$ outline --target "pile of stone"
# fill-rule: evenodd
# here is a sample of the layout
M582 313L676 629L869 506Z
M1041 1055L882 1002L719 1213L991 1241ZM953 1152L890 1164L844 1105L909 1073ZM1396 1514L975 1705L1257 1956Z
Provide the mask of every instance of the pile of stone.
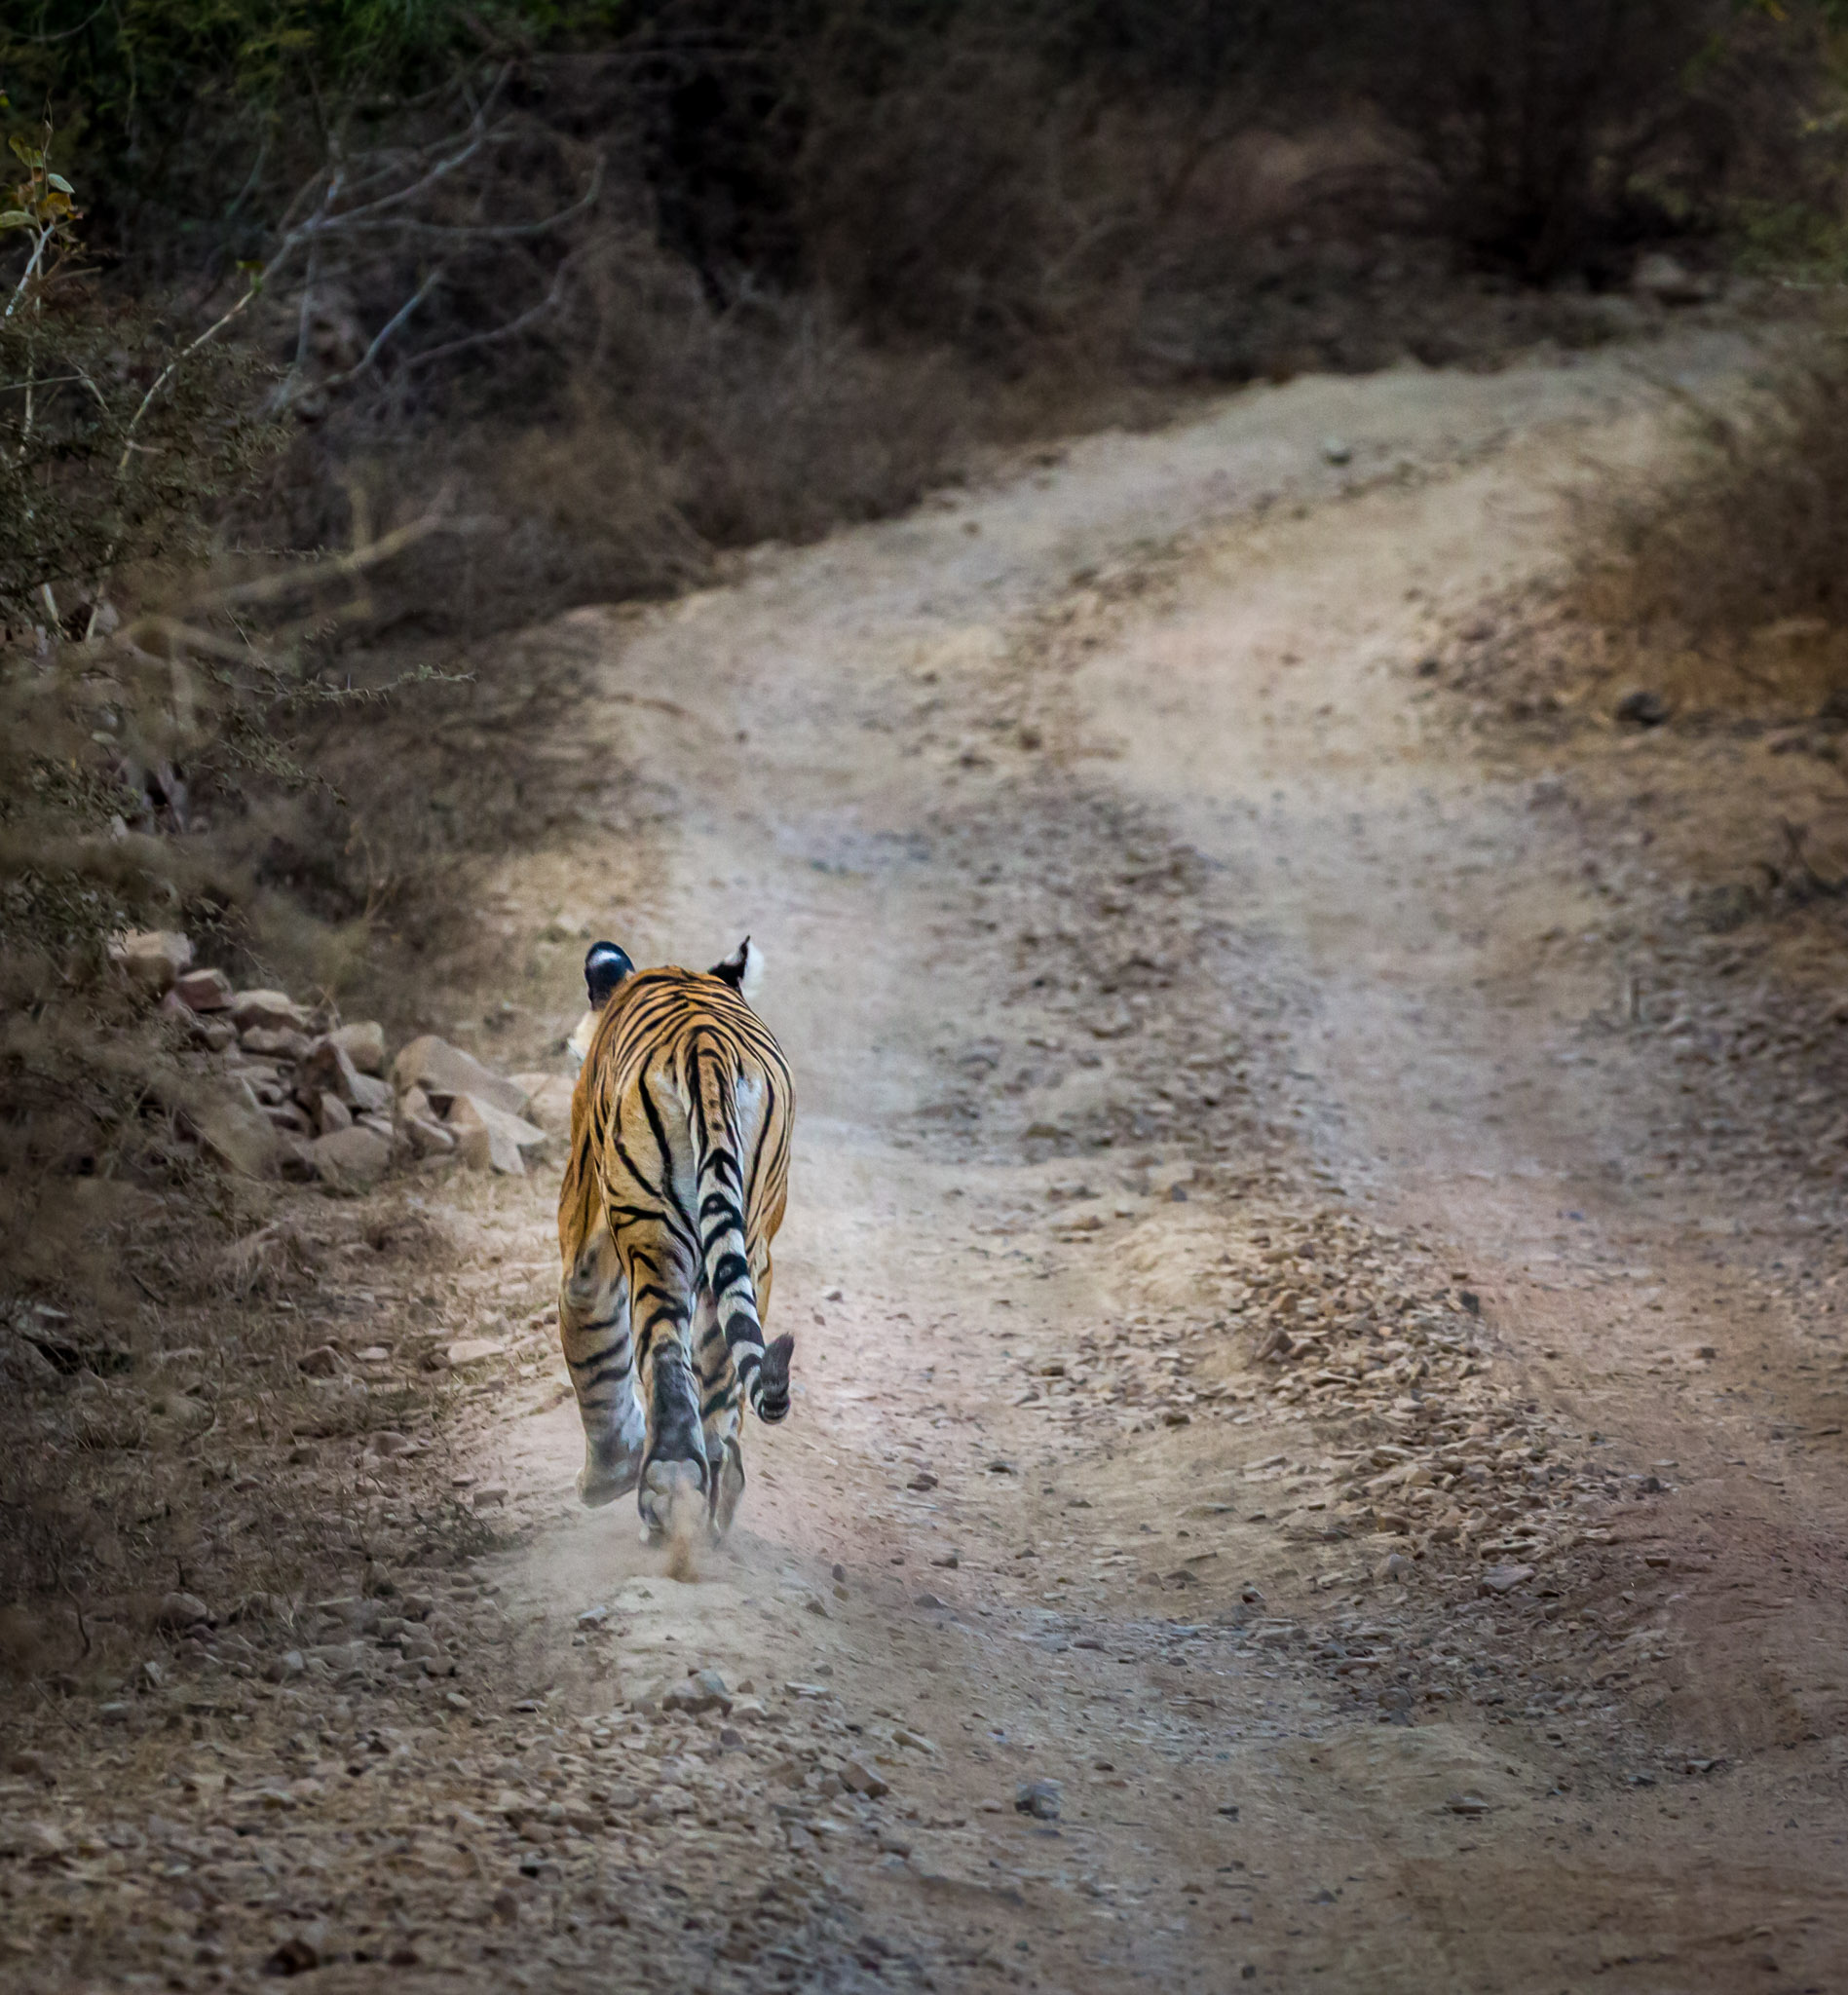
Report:
M402 1046L387 1072L386 1033L376 1020L343 1025L329 1008L305 1005L270 988L238 990L221 969L194 966L190 939L171 931L129 931L115 937L109 952L124 973L184 1031L194 1069L229 1084L194 1119L202 1142L241 1168L274 1172L355 1190L373 1184L394 1164L453 1159L470 1169L523 1176L528 1158L569 1128L571 1081L554 1073L501 1075L440 1038L426 1035Z

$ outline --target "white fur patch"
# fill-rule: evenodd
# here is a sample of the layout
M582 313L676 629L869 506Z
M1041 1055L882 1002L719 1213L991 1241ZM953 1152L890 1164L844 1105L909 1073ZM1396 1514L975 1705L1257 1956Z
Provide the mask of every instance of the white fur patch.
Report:
M574 1069L582 1069L599 1019L599 1012L587 1009L567 1042L567 1050L574 1063Z
M739 986L740 994L748 1000L755 998L762 986L765 970L765 960L764 954L753 941L746 940L745 949L745 962Z

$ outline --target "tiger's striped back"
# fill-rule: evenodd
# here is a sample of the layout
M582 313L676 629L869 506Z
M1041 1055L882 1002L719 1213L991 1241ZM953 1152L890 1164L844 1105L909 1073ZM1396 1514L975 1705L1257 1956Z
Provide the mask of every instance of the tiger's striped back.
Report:
M598 1503L640 1481L645 1524L660 1525L660 1503L696 1475L716 1526L728 1524L743 1480L736 1430L742 1402L768 1422L788 1412L791 1336L766 1346L763 1320L771 1297L771 1244L784 1215L793 1105L792 1077L775 1040L737 989L752 961L748 946L711 973L666 967L621 975L598 1016L574 1095L571 1148L560 1198L561 1328L586 1431L585 1500Z

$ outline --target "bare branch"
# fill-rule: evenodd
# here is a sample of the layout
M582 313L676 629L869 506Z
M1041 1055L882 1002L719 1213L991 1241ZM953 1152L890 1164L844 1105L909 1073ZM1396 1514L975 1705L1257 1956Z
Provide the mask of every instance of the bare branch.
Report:
M345 386L369 369L393 335L406 322L444 276L444 266L438 265L431 270L412 296L406 301L372 340L363 356L351 367L325 379L319 385L324 390Z
M462 352L498 343L513 336L540 320L556 308L575 258L567 257L559 264L546 297L514 319L497 327L464 337L407 357L404 362L406 368L418 367Z
M593 206L600 189L604 162L600 156L595 163L589 186L580 199L567 207L534 222L503 224L439 224L403 216L387 221L353 222L350 214L341 214L316 226L320 235L415 234L452 241L481 241L534 238L546 235Z
M188 607L192 614L279 600L302 588L361 574L444 526L448 494L444 491L427 512L403 526L333 559L215 590Z

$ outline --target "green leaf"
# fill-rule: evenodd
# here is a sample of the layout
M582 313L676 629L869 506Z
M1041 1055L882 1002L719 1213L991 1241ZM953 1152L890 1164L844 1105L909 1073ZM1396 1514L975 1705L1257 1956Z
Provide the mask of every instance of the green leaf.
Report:
M33 217L24 210L16 207L0 212L0 229L10 230L33 226Z
M49 172L46 176L51 187L68 196L74 196L75 189L70 182L58 173Z

